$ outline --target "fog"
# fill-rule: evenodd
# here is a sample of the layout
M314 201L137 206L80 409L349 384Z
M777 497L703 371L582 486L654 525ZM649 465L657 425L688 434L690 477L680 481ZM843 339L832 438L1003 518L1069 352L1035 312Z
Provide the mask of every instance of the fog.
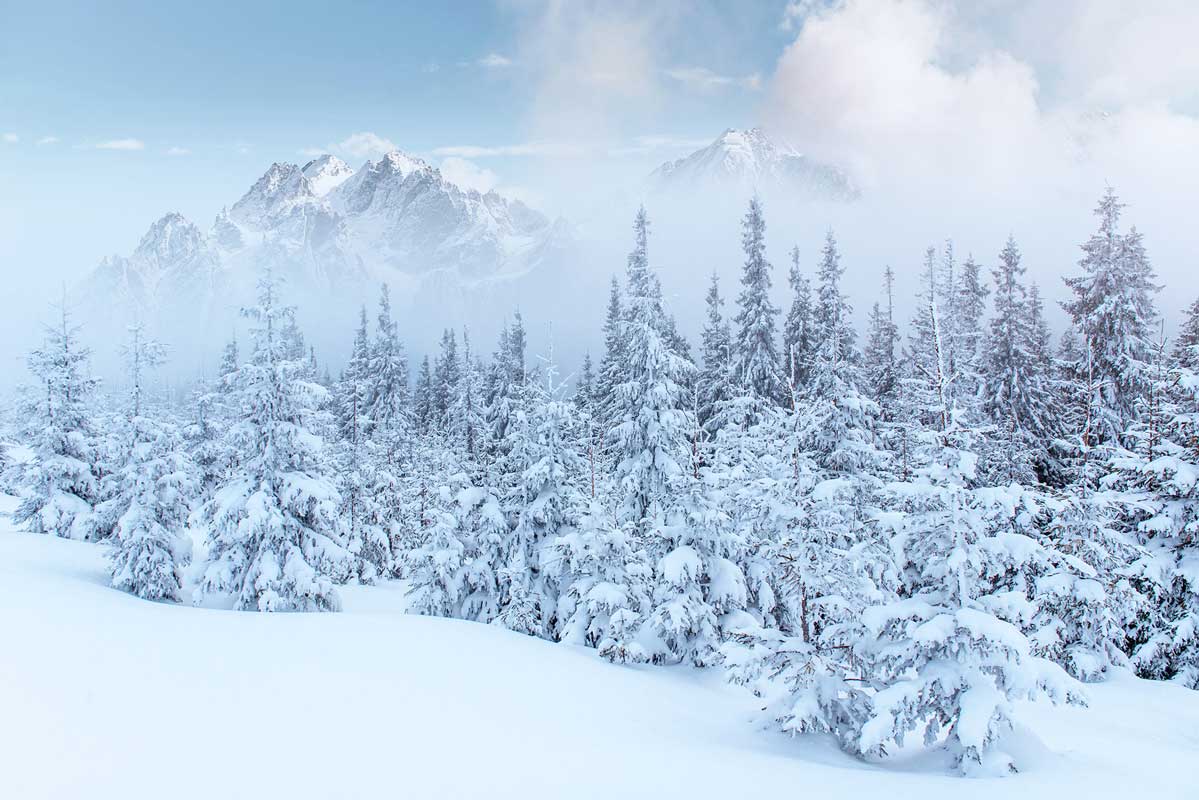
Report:
M896 302L901 323L909 317L924 249L952 240L959 259L972 255L989 271L1009 234L1016 237L1030 278L1042 286L1057 331L1066 323L1053 301L1064 299L1061 277L1075 272L1079 245L1094 230L1093 207L1109 184L1127 205L1124 222L1141 230L1164 290L1157 300L1169 327L1199 292L1195 260L1199 238L1192 211L1199 189L1199 55L1188 40L1199 27L1199 12L1192 2L1159 2L1148 12L1131 3L1069 0L1052 5L1014 0L973 3L885 0L790 4L809 16L787 32L789 42L749 95L748 112L703 132L711 140L726 126L753 123L812 157L845 168L862 190L860 201L812 204L763 190L777 305L786 308L788 251L798 245L803 269L813 270L827 230L835 231L847 272L848 290L860 322L878 294L882 269L890 264L898 275ZM398 298L402 330L415 364L435 345L443 327L469 326L477 353L490 354L499 325L518 307L530 334L531 354L553 351L568 375L586 349L598 355L609 277L623 272L636 206L645 203L652 223L651 258L684 331L696 342L709 275L720 274L730 314L737 290L744 191L670 197L647 192L645 177L659 163L695 147L657 134L671 123L656 108L674 84L665 76L667 41L703 13L687 3L645 11L632 4L597 8L517 3L511 9L520 31L513 56L530 88L527 107L515 110L530 146L421 153L463 180L482 180L574 225L579 248L555 271L444 302ZM4 266L7 300L0 330L5 389L24 379L19 358L36 340L62 285L76 282L113 247L128 254L151 221L172 208L184 208L203 229L224 204L231 204L273 160L265 155L259 165L199 186L156 184L151 174L137 173L139 200L121 229L37 242L37 266L10 256ZM375 304L374 286L340 295L295 296L301 321L321 360L336 373L352 338L357 303ZM175 333L177 351L187 353L171 378L177 382L211 367L235 322L232 306L214 330ZM735 103L717 88L702 98L704 125ZM111 372L119 342L89 340L101 372ZM29 252L15 221L0 227L11 252Z

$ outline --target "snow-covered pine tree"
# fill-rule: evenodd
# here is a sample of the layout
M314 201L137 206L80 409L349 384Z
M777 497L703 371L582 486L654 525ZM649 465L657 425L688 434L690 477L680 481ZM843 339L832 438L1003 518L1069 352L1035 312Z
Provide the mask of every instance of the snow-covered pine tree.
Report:
M748 600L745 577L735 560L739 549L730 520L704 471L697 477L687 472L677 476L672 504L655 530L648 551L655 559L655 579L650 608L643 624L644 641L650 642L649 655L654 661L708 666L719 662L719 649L724 638L723 623L729 617L741 623L737 612L744 612Z
M615 451L617 490L620 497L618 519L633 526L638 535L643 535L656 523L660 523L663 511L667 508L674 478L685 471L689 456L689 438L695 426L683 397L683 379L695 366L671 350L665 338L663 306L660 287L650 267L647 254L648 220L643 207L634 219L635 246L628 259L623 379L616 387L611 437Z
M496 573L510 529L499 499L491 489L472 485L465 473L459 472L448 476L446 482L437 488L429 503L425 543L411 557L410 581L411 609L415 613L433 616L444 616L486 623L492 623L500 611L499 585Z
M1188 370L1193 373L1199 373L1199 297L1184 312L1184 318L1174 342L1172 354L1172 359L1175 366Z
M444 431L448 423L448 411L451 403L457 395L461 368L461 361L458 354L457 338L454 330L446 328L443 333L439 353L435 362L432 379L432 395L431 406L432 428L439 431Z
M599 492L601 461L605 430L599 416L599 401L597 391L597 378L594 372L593 362L589 353L585 353L579 376L577 380L573 400L580 430L580 443L586 460L587 478L587 495L591 501L595 501Z
M436 421L434 379L429 356L425 355L422 359L421 364L417 377L413 400L413 420L416 431L422 434L427 434L435 429Z
M720 426L720 410L733 396L735 389L732 382L732 353L731 330L721 311L724 301L719 292L719 279L714 271L706 298L707 318L702 334L702 354L703 364L698 378L697 389L698 404L697 421L709 439L715 438Z
M879 408L857 390L854 362L859 359L846 329L850 324L850 307L840 287L842 271L830 236L820 275L816 330L817 350L811 363L809 383L796 404L789 426L798 450L793 478L762 485L774 488L769 506L779 539L769 544L776 558L778 592L784 625L777 629L742 630L724 650L733 680L749 685L759 694L775 698L768 710L786 731L833 733L848 747L865 719L866 695L846 679L854 674L849 634L866 608L887 596L896 581L888 547L877 535L873 520L879 513L877 495L886 458L873 443Z
M481 394L482 367L473 359L468 329L464 328L462 338L462 362L458 370L459 377L447 410L446 432L452 445L458 449L464 464L471 465L476 469L481 465L486 439L483 403Z
M88 405L99 383L89 375L87 367L90 351L79 343L79 328L73 324L64 300L57 325L47 327L44 343L30 353L26 362L40 385L35 389L30 389L22 401L22 415L26 428L26 437L35 457L26 467L22 482L21 501L13 515L13 520L33 532L87 540L96 538L94 507L100 497L98 455Z
M866 341L863 356L863 380L868 396L880 406L881 421L886 422L893 420L899 378L896 351L899 340L898 326L894 323L893 296L894 274L889 266L884 269L884 289L886 300L885 309L876 301L873 305L868 320Z
M982 328L989 291L981 279L981 266L969 255L957 275L953 301L951 308L954 320L954 366L957 402L972 418L978 419L982 392L985 335Z
M1079 262L1082 274L1064 280L1074 296L1062 306L1070 315L1083 340L1091 344L1096 395L1094 402L1097 413L1093 433L1098 442L1120 438L1133 420L1135 400L1146 391L1148 382L1149 343L1156 318L1152 295L1160 288L1154 284L1156 276L1145 254L1141 235L1133 227L1128 234L1120 234L1119 223L1123 206L1110 186L1094 212L1100 219L1099 229L1082 247L1084 255Z
M848 365L856 360L855 342L856 336L851 319L852 310L845 295L841 290L840 281L845 269L840 265L840 256L834 234L831 228L827 233L817 273L817 289L812 318L815 341L813 353L818 354L824 348L824 357L834 363Z
M377 485L376 448L371 435L370 401L373 378L371 359L372 345L369 339L366 308L360 310L359 324L347 364L334 388L334 399L339 438L335 451L341 517L344 523L347 549L357 560L355 573L359 580L369 583L393 570L389 523L378 503L380 491Z
M1145 597L1134 587L1135 565L1144 561L1144 551L1112 524L1106 502L1080 486L1070 493L1052 499L1049 523L1046 530L1048 557L1036 576L1033 595L1036 611L1031 624L1030 639L1037 654L1055 661L1074 677L1085 682L1103 679L1112 667L1127 665L1128 659L1122 649L1131 623L1145 612Z
M947 431L957 418L952 392L952 381L946 335L940 304L941 291L935 248L929 247L926 252L916 315L910 324L909 341L905 354L905 372L902 384L902 420L909 428L923 428L938 431Z
M563 642L597 647L600 655L616 663L641 662L648 657L635 638L637 623L648 603L647 589L651 578L649 569L639 560L625 531L612 523L612 513L593 500L586 503L576 523L551 542L543 557L543 564L553 575L560 589L557 609L559 639Z
M333 583L350 575L351 558L345 549L338 516L339 495L325 470L323 444L307 426L308 410L327 395L322 387L302 379L308 362L287 358L291 343L283 336L294 316L294 308L281 305L278 280L268 268L259 281L257 304L242 313L252 321L253 354L231 380L241 417L229 429L230 445L242 452L241 462L201 511L201 518L209 525L207 562L200 589L203 594L232 594L235 609L275 611L337 610L341 604Z
M165 361L165 347L148 336L140 321L129 327L129 342L122 348L129 385L128 415L120 425L122 463L105 479L106 499L98 508L98 516L112 520L103 524L111 529L109 559L113 586L151 600L182 600L181 569L191 558L191 541L185 531L193 500L198 492L195 467L186 454L184 444L175 427L169 422L154 422L146 412L144 393L146 374Z
M575 525L584 501L578 483L585 471L574 437L579 429L573 405L561 398L551 351L545 372L545 385L528 386L528 397L513 417L507 461L516 474L513 486L508 490L504 504L515 512L515 525L505 544L503 560L496 570L500 594L500 610L495 622L512 630L544 638L555 638L559 624L557 605L560 588L554 576L552 546Z
M995 427L987 472L989 481L1002 485L1014 484L1031 485L1037 482L1036 467L1047 459L1046 445L1050 434L1051 397L1045 376L1039 371L1043 365L1034 362L1034 318L1022 277L1025 272L1014 237L1009 238L992 273L995 284L994 312L986 345L983 387L983 410Z
M408 365L406 353L398 334L398 326L392 316L389 288L386 282L381 286L375 338L370 349L368 374L370 382L367 399L366 417L368 421L367 433L385 446L389 461L395 462L401 441L407 437L411 426L411 416Z
M754 196L742 223L742 244L745 256L741 279L742 289L738 297L738 312L734 318L736 325L734 356L734 370L737 382L763 400L780 401L783 395L782 381L778 372L781 362L775 342L775 318L779 312L770 299L772 267L765 254L765 222L759 197Z
M1142 614L1126 627L1133 664L1142 677L1174 680L1192 689L1199 689L1199 375L1181 364L1167 370L1164 365L1166 349L1164 337L1157 343L1147 378L1151 381L1147 396L1138 404L1140 419L1124 438L1132 447L1131 451L1113 448L1101 483L1121 510L1122 525L1148 550L1148 557L1139 562L1134 584L1148 599Z
M624 381L625 358L624 351L624 327L625 315L620 284L617 277L613 274L610 285L609 297L603 329L604 345L604 354L600 362L596 383L595 400L595 415L602 425L607 426L611 424L617 402L616 387Z
M895 532L891 550L900 557L902 585L898 599L865 609L852 651L867 686L873 690L868 719L862 726L854 748L864 754L883 754L890 745L901 746L908 733L922 730L929 746L943 737L960 771L1002 773L1015 769L1010 756L997 750L1002 735L1011 728L1012 700L1047 696L1056 701L1081 699L1074 682L1059 666L1035 655L1020 628L1004 619L1012 600L1009 591L996 592L990 576L1005 574L1007 564L1036 542L1025 536L999 537L991 518L992 490L973 490L977 459L969 449L969 432L956 428L927 436L925 463L910 482L891 484L892 499L885 523Z
M795 245L790 252L791 262L788 279L792 294L792 300L783 326L781 375L788 386L788 394L801 392L807 383L807 372L817 343L813 331L811 285L799 266L800 256L799 248Z

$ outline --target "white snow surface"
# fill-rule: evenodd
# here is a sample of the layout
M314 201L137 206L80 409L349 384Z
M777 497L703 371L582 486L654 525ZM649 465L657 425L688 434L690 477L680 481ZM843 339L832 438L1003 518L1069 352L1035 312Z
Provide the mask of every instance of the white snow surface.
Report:
M966 779L952 776L942 752L905 753L885 766L852 760L824 738L786 738L755 720L756 700L710 669L611 666L588 649L553 644L484 625L404 614L404 584L343 588L343 614L258 614L148 602L110 588L101 546L14 531L6 515L16 501L0 496L0 787L2 798L420 798L732 798L807 795L823 798L1129 798L1194 798L1199 765L1199 694L1170 684L1141 681L1125 674L1090 688L1091 708L1019 705L1017 718L1038 732L1019 731L1007 747L1024 771L1008 778Z

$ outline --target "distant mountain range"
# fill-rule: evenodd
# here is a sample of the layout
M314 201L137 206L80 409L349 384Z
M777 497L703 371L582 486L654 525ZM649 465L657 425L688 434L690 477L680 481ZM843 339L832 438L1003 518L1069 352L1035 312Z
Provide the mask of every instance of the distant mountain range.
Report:
M269 264L299 291L359 298L385 280L403 297L463 293L562 265L574 239L567 223L553 220L515 200L458 186L420 159L396 150L355 170L334 155L322 155L301 166L275 162L234 205L222 210L207 231L175 212L154 222L131 255L106 257L76 290L78 303L109 316L156 318L200 324L230 315L229 310L245 302L261 267Z
M860 193L847 174L836 167L812 159L788 147L775 143L759 127L747 130L728 129L711 144L677 160L663 164L650 175L651 189L660 192L680 192L691 193L723 189L777 191L803 199L839 201L851 201L857 199Z

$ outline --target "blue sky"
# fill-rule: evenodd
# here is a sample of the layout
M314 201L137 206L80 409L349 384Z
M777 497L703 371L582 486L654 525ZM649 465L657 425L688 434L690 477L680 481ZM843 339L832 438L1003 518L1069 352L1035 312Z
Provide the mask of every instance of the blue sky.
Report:
M623 236L629 211L610 192L731 127L760 125L822 160L845 166L865 190L863 202L836 216L789 219L811 238L836 225L848 257L877 265L953 235L964 251L997 252L1008 232L1015 233L1049 285L1070 269L1104 183L1116 185L1149 237L1160 273L1187 300L1199 287L1192 264L1199 234L1179 211L1199 195L1199 52L1192 40L1199 21L1195 0L1156 0L1149 9L1128 0L662 0L658 2L542 0L438 3L168 2L0 2L0 268L17 303L41 308L54 287L87 271L106 253L128 253L151 223L167 211L180 211L205 229L221 206L233 203L274 160L301 163L316 151L334 151L355 166L393 145L422 156L463 182L512 194L585 225L596 207L610 206ZM0 319L0 336L17 324Z
M0 199L0 254L12 259L49 257L55 274L78 274L107 252L127 252L147 225L167 210L177 210L205 225L222 204L231 204L273 160L304 161L310 151L326 150L362 131L438 163L463 148L476 157L456 167L481 171L485 181L519 192L531 142L549 151L578 145L578 131L545 124L545 106L561 104L546 87L553 81L555 36L563 41L607 14L537 3L267 3L19 2L0 0L0 137L0 178L8 188ZM682 152L728 127L753 123L763 75L789 40L779 26L785 2L754 4L682 3L637 22L641 48L654 47L651 100L630 94L637 121L602 131L604 155L625 150L638 169ZM356 166L371 152L352 146L338 153ZM567 90L575 103L587 105L587 91ZM637 6L630 4L612 16L625 20ZM604 42L618 41L623 32L617 24ZM71 219L71 236L60 236L66 217ZM559 36L547 28L571 29Z

